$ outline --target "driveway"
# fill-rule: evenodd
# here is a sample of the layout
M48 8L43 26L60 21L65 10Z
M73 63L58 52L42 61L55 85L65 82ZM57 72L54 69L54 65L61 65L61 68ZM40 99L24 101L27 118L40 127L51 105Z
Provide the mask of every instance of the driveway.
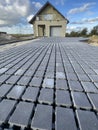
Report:
M0 126L0 130L5 129L22 129L29 128L27 129L48 130L98 130L98 48L87 44L83 42L84 38L41 38L43 39L33 41L29 41L25 44L20 45L6 48L6 49L0 51Z

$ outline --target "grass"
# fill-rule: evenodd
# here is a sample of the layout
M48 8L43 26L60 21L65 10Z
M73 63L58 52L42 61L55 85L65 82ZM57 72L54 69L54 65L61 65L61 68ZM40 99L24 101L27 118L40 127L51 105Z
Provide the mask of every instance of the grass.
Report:
M12 36L17 38L26 37L33 36L33 34L11 34Z
M88 43L93 45L98 46L98 35L92 35L94 36L90 36L88 42Z

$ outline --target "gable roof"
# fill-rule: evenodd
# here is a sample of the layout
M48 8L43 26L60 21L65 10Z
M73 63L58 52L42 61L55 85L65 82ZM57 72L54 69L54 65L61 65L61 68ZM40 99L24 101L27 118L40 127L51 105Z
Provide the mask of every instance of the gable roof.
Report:
M35 21L37 14L38 16L40 12L41 12L49 5L53 7L65 20L67 20L67 22L68 23L69 23L68 19L67 19L54 7L50 2L45 2L47 3L43 5L45 6L41 6L43 7L34 15L34 17L28 22L32 24L33 21L34 23L34 19Z

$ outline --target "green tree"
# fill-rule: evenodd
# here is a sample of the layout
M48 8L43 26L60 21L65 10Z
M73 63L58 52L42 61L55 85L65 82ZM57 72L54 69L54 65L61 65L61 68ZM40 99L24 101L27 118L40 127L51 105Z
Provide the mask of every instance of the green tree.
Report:
M94 27L93 28L90 33L90 35L98 35L98 25Z

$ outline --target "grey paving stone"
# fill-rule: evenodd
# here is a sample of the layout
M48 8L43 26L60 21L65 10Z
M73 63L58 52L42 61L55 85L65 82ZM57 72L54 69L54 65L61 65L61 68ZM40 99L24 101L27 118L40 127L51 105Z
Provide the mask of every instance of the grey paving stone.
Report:
M5 74L9 74L10 75L14 74L17 69L16 68L12 69L13 68L9 69L9 70L5 72Z
M19 103L16 108L9 121L10 124L19 125L17 126L22 126L26 127L28 123L28 121L30 117L33 107L33 103L19 102Z
M98 111L98 94L92 93L88 93L89 96L91 100L94 107L94 109Z
M9 75L5 75L5 74L1 76L0 77L0 83L3 83L8 79Z
M22 69L18 69L15 73L15 75L21 75L26 71Z
M2 74L8 70L8 68L1 68L0 70L0 74Z
M38 71L38 69L34 76L37 77L43 77L44 73L44 71Z
M91 109L91 106L88 99L87 100L87 95L86 97L85 93L77 92L72 92L73 102L74 100L74 105L76 108L80 108Z
M77 110L78 119L80 127L81 130L98 130L98 120L96 116L93 112L87 111Z
M94 84L95 83L89 82L81 82L83 86L83 88L84 88L86 92L93 92L98 93L98 90Z
M72 103L71 102L70 95L68 91L58 90L56 90L56 104L58 105L71 106Z
M16 102L17 101L15 101L4 99L4 101L3 99L1 103L0 101L0 123L4 122L10 113L14 106Z
M56 89L62 89L67 90L68 88L67 81L63 79L57 79L56 82Z
M75 73L67 73L67 76L68 80L72 80L77 81L78 79Z
M43 83L43 87L46 88L54 88L54 79L46 78L45 78Z
M94 82L98 82L98 75L89 75L90 79Z
M15 85L7 95L8 98L11 98L18 99L21 95L25 88L25 86L21 86Z
M65 74L64 72L56 72L56 78L59 79L66 79Z
M47 105L38 105L35 112L34 117L32 121L31 127L35 129L42 129L45 130L43 129L47 130L51 130L52 128L52 107Z
M54 76L54 72L50 73L52 72L46 72L45 77L48 78L52 78L53 80Z
M12 85L10 85L4 84L0 86L0 97L2 97L11 89Z
M41 92L40 90L39 102L44 103L49 103L49 104L53 103L53 90L52 89L48 89L42 88Z
M27 76L31 76L29 77L33 76L34 72L34 70L29 70L27 71L26 71L24 75Z
M29 85L31 86L40 87L41 86L42 78L38 77L33 77Z
M69 81L69 86L71 90L83 91L83 89L79 81Z
M14 75L12 76L5 82L11 84L15 84L19 78L19 76L16 76Z
M72 109L58 107L56 109L56 130L77 130L76 123L75 124L74 114Z
M90 80L88 76L84 74L78 74L79 80L82 81L88 81L89 83Z
M30 77L22 76L24 77L21 77L19 81L17 83L18 85L22 85L26 86L29 82L30 81Z
M39 89L40 88L35 87L37 88L33 87L28 87L25 92L23 96L22 97L23 100L36 101L37 96Z

